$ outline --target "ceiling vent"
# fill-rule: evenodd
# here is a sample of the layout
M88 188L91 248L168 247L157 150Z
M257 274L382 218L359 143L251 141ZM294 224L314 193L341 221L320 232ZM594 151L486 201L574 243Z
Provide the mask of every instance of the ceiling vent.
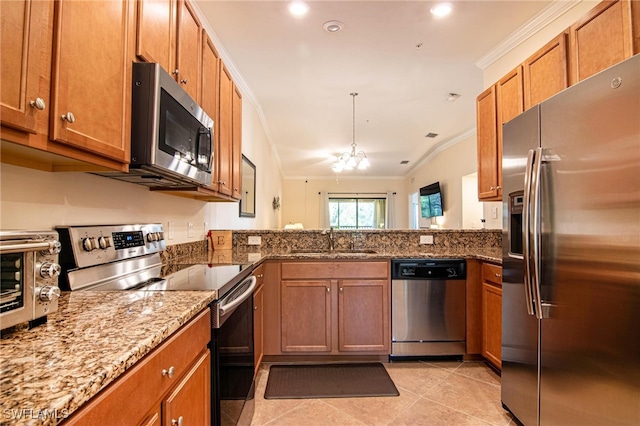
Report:
M431 133L431 132L427 134L426 133L425 137L430 138L434 138L438 136L439 135L435 133Z
M409 163L409 160L402 160L400 163L400 164L405 165Z

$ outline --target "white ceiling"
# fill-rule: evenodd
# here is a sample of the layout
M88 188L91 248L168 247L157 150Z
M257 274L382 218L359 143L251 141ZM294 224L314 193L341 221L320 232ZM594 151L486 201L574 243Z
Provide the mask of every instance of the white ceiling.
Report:
M341 176L402 177L440 145L450 143L473 131L475 127L475 97L483 90L482 71L475 64L511 34L550 4L549 0L521 1L453 1L453 13L445 19L435 19L429 12L435 1L307 1L311 10L303 17L293 17L287 10L288 1L234 1L196 0L197 4L211 26L225 53L241 76L249 97L261 109L269 137L277 152L285 178L333 176L330 157L350 149L353 137L351 92L356 92L356 145L368 155L371 166L367 171L342 172ZM323 29L323 23L338 19L345 25L341 32L329 33ZM456 102L448 102L445 98L450 91L462 95ZM431 140L424 136L431 132L439 135ZM407 165L400 165L401 160L410 160Z

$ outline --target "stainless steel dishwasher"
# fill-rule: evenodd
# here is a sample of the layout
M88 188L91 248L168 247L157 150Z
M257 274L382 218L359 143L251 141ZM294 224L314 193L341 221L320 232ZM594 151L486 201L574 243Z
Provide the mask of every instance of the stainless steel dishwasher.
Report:
M466 327L465 323L466 313L465 291L466 277L466 261L462 259L395 259L391 261L392 271L391 293L392 311L392 341L391 358L456 355L464 355L466 351Z

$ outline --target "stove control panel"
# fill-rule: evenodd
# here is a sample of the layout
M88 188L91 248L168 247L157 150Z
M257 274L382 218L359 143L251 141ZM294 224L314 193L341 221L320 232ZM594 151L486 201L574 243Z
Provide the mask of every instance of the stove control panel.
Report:
M166 248L162 224L112 225L56 227L62 244L61 263L64 270L83 268L136 257L148 254L156 253Z

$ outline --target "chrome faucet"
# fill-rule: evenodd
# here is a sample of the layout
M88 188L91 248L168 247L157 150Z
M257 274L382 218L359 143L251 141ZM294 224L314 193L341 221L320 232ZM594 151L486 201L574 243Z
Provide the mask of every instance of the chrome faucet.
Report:
M323 231L322 234L328 234L329 244L329 251L333 252L335 248L335 241L334 228L332 227L330 227L328 231L326 230Z

